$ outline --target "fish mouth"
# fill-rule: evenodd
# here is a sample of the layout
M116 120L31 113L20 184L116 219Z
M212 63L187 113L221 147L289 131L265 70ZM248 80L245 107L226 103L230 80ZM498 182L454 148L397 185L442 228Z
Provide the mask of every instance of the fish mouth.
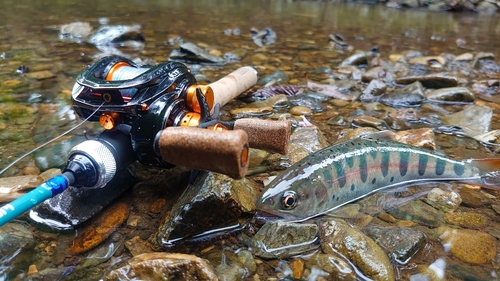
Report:
M270 222L284 220L284 217L273 214L268 212L262 211L258 211L255 215L255 219L257 223L262 224L267 223L265 222Z

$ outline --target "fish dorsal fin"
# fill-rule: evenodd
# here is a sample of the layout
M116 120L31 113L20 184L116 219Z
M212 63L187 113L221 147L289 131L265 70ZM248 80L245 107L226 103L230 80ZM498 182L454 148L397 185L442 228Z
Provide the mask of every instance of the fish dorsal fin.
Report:
M360 137L364 139L373 140L394 140L395 134L393 131L388 130L385 130L377 132L372 132L365 134L361 136Z

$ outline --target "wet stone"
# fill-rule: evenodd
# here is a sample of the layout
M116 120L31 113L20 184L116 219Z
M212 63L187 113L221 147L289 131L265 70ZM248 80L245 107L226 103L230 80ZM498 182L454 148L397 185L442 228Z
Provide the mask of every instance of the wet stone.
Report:
M461 128L468 136L474 137L485 133L489 131L491 120L493 113L491 108L486 106L482 106L470 105L463 110L453 114L447 115L442 117L443 124L451 126L457 126Z
M380 66L375 67L371 68L362 74L362 81L365 82L369 82L373 80L376 80L381 79L385 77L387 73L387 70L384 68Z
M368 58L366 52L358 52L354 54L345 59L340 65L340 67L343 67L357 65L364 65L368 64Z
M53 73L47 70L42 70L44 71L31 72L27 73L26 76L27 77L32 79L41 80L52 78L56 77L57 76Z
M194 183L187 186L186 190L174 205L171 212L163 219L164 223L159 227L156 239L159 244L167 247L171 246L169 240L175 238L188 237L208 231L235 224L237 219L243 214L253 212L255 208L257 184L250 179L236 180L222 174L203 172L200 173Z
M423 90L422 84L418 81L413 83L402 88L398 89L391 93L386 93L380 96L378 99L379 102L392 107L416 107L421 105L425 100L425 96Z
M454 76L444 73L434 73L436 74L431 74L419 76L408 76L396 78L396 83L403 84L408 84L416 82L414 81L419 81L424 87L429 88L435 88L433 89L448 87L456 87L458 84L458 78Z
M226 251L220 251L216 250L209 253L203 257L208 260L214 269L217 276L219 280L234 281L242 280L246 276L248 271L240 261L237 255L233 253Z
M311 268L315 267L320 269L328 273L330 278L334 280L342 280L353 281L357 280L355 272L352 266L346 261L344 257L336 253L323 254L315 254L308 259L306 263L307 268Z
M263 86L269 84L288 84L289 79L290 79L288 75L285 72L281 71L277 71L273 73L262 78L258 80L257 85Z
M390 128L386 123L386 122L380 119L370 116L357 116L352 119L351 123L357 127L370 127L375 128L382 131L385 130L390 130Z
M472 92L465 87L452 87L448 88L443 88L435 90L426 95L427 99L432 101L436 101L459 102L474 102L475 98Z
M288 99L286 95L284 94L278 94L280 95L273 96L261 101L258 101L251 103L247 105L247 108L262 108L279 107L283 107L287 105L288 103ZM233 111L231 111L231 114L233 114Z
M444 218L447 223L452 225L456 225L463 228L481 229L485 227L488 223L487 218L483 215L478 213L472 212L455 212L453 213L448 213L444 215Z
M416 223L433 228L441 226L444 222L443 215L439 211L423 202L419 200L415 200L417 201L412 201L407 204L403 205L387 211L390 214L399 219L410 220Z
M294 130L290 138L288 150L288 155L290 158L290 165L300 160L311 153L326 147L328 146L328 142L326 140L324 136L319 129L315 126L309 126L305 127L300 127Z
M142 280L194 280L207 281L218 280L213 268L206 260L189 254L173 253L154 252L139 255L127 261L125 265L108 273L103 279L105 281L110 281L114 280L118 281L135 279Z
M131 254L133 256L137 256L143 253L151 252L152 248L149 242L146 241L142 239L138 236L136 236L131 239L125 242L125 246Z
M59 39L65 42L72 42L81 43L85 41L92 31L92 26L87 22L73 22L71 23L62 25L60 28Z
M8 223L0 227L0 276L5 276L4 274L9 272L14 269L27 268L33 260L33 249L35 245L35 241L33 233L24 225L16 223Z
M364 89L360 98L363 101L368 101L373 99L374 97L379 96L385 92L387 88L387 84L379 80L375 79L371 80L367 87Z
M17 176L0 178L0 190L3 190L0 194L0 202L9 202L23 195L25 193L19 192L27 189L31 189L37 187L45 181L38 175L25 175L23 176Z
M312 110L307 107L301 106L295 106L290 109L290 113L293 115L302 115L307 116L312 115Z
M231 110L230 112L233 117L237 119L239 118L254 117L264 116L272 114L273 110L273 108L269 106L264 106L266 107L262 107L250 108L251 107L244 108L240 108Z
M374 280L395 280L394 271L389 259L384 251L370 238L360 231L351 227L345 223L336 221L327 221L320 224L320 231L321 247L324 253L329 254L338 252L347 258L366 276Z
M262 258L286 258L316 248L314 244L317 240L318 230L317 224L301 223L279 222L266 222L256 234L252 238L250 242L250 246L254 254L255 255Z
M128 206L124 203L118 203L111 206L93 220L90 224L86 226L84 230L77 235L72 244L68 249L69 252L73 254L78 254L86 252L94 248L110 236L114 231L117 228L127 219L129 210Z
M181 44L179 49L174 49L170 54L169 59L176 61L180 61L190 63L204 63L220 65L224 64L225 62L224 58L211 54L207 51L193 43L189 42L186 42Z
M418 129L414 129L402 131L399 131L394 134L394 140L407 144L415 146L432 150L436 150L436 144L435 135L431 128L420 128Z
M439 238L445 249L450 251L455 257L465 262L472 264L483 264L491 261L497 255L497 242L495 238L488 234L480 231L463 229L442 228L442 233Z
M426 237L424 233L418 229L398 227L393 228L371 227L363 230L366 234L374 240L392 257L400 264L405 264L421 249L425 246L426 241Z
M446 213L454 212L459 206L462 202L460 195L454 191L445 190L438 188L433 188L427 195L424 199L425 202L433 207Z

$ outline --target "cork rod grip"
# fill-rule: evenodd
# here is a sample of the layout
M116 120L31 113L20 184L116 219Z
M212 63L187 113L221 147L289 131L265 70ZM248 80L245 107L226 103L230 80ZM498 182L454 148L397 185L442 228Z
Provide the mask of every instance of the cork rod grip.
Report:
M257 71L253 68L249 66L245 66L238 69L217 81L207 85L212 88L214 95L214 104L220 104L220 107L224 106L228 102L255 85L257 81Z
M193 127L168 127L161 131L159 137L157 137L157 148L164 160L170 163L192 169L205 170L221 173L236 179L240 179L244 177L248 168L248 138L246 133L241 130L225 131L215 131Z
M290 138L291 130L291 125L290 121L279 121L265 120L254 118L237 119L234 124L234 130L241 129L247 133L250 147L255 148L262 149L267 151L279 153L284 155L287 154L288 146L288 142Z

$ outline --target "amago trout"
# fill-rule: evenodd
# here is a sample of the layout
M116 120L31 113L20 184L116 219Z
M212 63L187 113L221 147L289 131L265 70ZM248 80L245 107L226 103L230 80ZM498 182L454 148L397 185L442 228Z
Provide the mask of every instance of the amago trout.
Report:
M270 183L257 202L258 218L266 220L264 214L276 216L288 221L302 221L315 216L323 214L344 205L386 188L418 182L439 181L459 181L491 188L500 189L500 159L469 159L460 161L451 159L437 154L431 151L389 140L370 139L369 137L360 137L348 141L342 142L315 152L296 163L277 177Z

